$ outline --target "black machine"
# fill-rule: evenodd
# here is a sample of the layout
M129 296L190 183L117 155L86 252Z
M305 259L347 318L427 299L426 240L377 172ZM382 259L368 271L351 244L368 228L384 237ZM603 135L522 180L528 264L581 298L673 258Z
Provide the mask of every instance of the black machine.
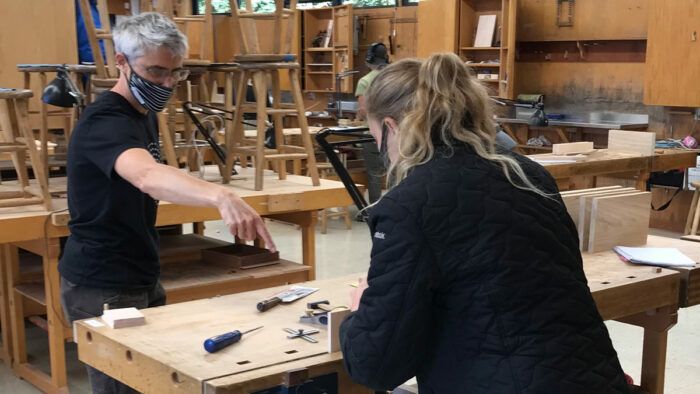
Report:
M315 137L319 145L324 152L335 171L347 190L358 209L362 212L368 205L364 197L351 178L349 173L337 155L335 148L346 145L351 145L361 143L375 142L374 138L368 134L369 128L365 126L363 127L333 127L323 129L317 133ZM332 135L343 136L348 140L332 142L327 141L327 137Z

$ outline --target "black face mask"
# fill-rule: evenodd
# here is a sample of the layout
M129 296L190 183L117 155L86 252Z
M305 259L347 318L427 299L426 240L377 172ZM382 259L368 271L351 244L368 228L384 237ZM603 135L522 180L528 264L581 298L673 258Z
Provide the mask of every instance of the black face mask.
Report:
M161 112L162 111L172 95L173 89L149 81L137 74L132 66L127 59L127 63L130 66L131 72L128 82L129 87L132 94L141 105L150 111L157 112Z

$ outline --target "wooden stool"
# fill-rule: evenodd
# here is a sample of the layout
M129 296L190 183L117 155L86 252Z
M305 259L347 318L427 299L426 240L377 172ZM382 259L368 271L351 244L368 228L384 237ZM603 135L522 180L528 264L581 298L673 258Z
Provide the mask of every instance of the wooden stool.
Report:
M286 179L286 161L306 159L308 172L314 186L320 185L318 173L316 166L313 145L309 134L300 82L299 72L301 68L294 55L290 54L291 40L295 19L296 0L290 0L289 9L284 8L284 0L276 0L276 11L272 13L252 13L252 1L246 1L247 11L240 11L237 0L229 0L233 22L234 37L239 44L239 53L232 60L238 64L241 71L237 86L235 103L236 109L233 124L233 135L226 137L228 154L222 182L228 183L236 156L253 158L255 170L255 190L263 190L263 173L267 162L272 161L278 170L279 179ZM282 117L286 114L296 114L299 121L303 147L284 144ZM257 112L257 137L255 146L244 146L242 118L244 112ZM274 23L272 30L272 48L261 48L257 23L271 19ZM291 84L292 104L281 104L280 75L282 71L287 71ZM275 149L266 149L264 145L267 117L272 116L276 143ZM252 80L256 101L255 105L244 102L248 80ZM272 107L267 107L267 93L270 86L272 91Z
M339 211L335 212L330 211L331 208L321 209L318 214L320 229L321 234L327 234L327 222L329 218L339 217L343 217L347 230L352 229L352 222L349 211L349 206L338 207ZM321 179L328 179L329 175L333 172L333 168L331 164L327 162L316 163Z
M691 182L691 184L695 189L689 211L684 234L681 239L700 242L700 235L697 230L700 226L700 181L695 182Z
M42 163L28 120L28 101L34 94L29 90L0 89L0 142L0 153L10 153L17 176L19 185L15 190L7 189L3 185L0 191L0 207L11 207L38 204L43 204L46 210L51 210L51 199L49 194L47 173ZM28 152L30 163L35 177L38 182L38 188L30 186L28 173L26 165L26 156Z

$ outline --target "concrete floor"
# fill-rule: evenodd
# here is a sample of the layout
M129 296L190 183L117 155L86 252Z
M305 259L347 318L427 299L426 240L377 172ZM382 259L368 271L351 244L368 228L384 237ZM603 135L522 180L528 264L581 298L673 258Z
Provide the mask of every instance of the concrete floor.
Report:
M371 242L366 224L354 222L352 230L345 230L342 220L330 220L328 234L317 233L316 241L317 275L319 279L354 273L364 274L368 267ZM666 380L666 393L685 394L697 393L700 386L700 343L696 334L700 331L700 307L679 310L679 323L671 330L669 335ZM642 329L616 322L607 322L610 333L624 370L639 382L641 363L642 339ZM274 222L268 222L268 226L281 253L282 258L294 261L301 261L301 236L299 231L292 226ZM71 393L90 393L86 373L77 358L75 344L67 344L67 355L69 379ZM35 360L44 370L48 370L47 339L45 333L33 327L27 334L30 359ZM32 394L40 392L32 386L14 376L7 366L0 362L0 393L25 394ZM227 233L220 222L208 222L206 231L206 235L231 241L231 237Z

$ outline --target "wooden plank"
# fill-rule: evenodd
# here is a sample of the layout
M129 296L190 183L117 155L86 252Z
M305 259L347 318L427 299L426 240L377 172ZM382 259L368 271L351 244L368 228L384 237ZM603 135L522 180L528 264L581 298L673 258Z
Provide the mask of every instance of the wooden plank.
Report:
M578 230L580 223L580 206L581 196L598 195L623 189L626 191L635 189L629 188L623 188L619 186L612 186L608 187L585 189L569 192L571 193L563 194L561 196L567 210Z
M597 193L592 193L579 196L579 199L577 227L579 236L580 248L581 251L586 251L588 246L590 227L592 202L594 198L607 196L618 195L632 194L636 192L636 189L629 187L628 188L614 189L609 191L605 191Z
M609 130L608 137L608 151L611 152L636 153L645 156L653 156L655 147L656 135L655 133L647 132L620 130Z
M593 150L594 148L593 142L571 142L573 143L568 143L552 144L552 155L564 155L571 154L588 152Z
M588 251L593 253L598 251L609 250L616 245L627 246L645 245L649 226L651 192L641 192L635 194L594 198L592 204Z

